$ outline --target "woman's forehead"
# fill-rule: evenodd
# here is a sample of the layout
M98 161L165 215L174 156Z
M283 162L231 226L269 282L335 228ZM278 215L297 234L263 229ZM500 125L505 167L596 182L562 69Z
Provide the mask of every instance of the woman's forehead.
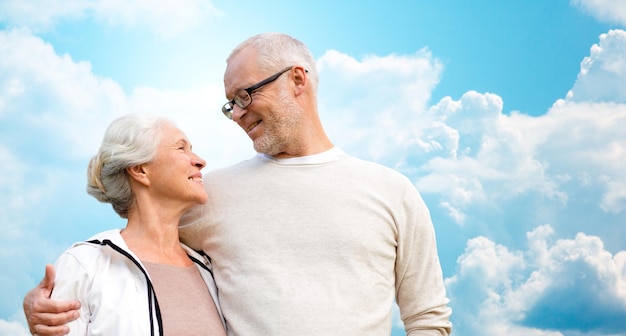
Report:
M189 142L184 132L180 129L174 125L166 122L162 129L162 138L161 143L175 143L183 140Z

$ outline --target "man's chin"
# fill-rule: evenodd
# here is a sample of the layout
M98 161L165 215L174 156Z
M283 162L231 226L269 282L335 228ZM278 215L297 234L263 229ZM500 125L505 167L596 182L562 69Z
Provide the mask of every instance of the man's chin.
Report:
M270 156L274 156L281 152L270 146L269 146L265 143L259 141L255 141L253 146L255 151L259 153L265 154Z

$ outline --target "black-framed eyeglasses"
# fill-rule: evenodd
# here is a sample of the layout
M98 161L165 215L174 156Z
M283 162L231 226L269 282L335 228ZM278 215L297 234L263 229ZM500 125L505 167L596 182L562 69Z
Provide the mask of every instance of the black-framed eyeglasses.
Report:
M251 94L257 90L270 83L276 80L284 73L293 68L294 67L290 66L267 78L247 88L238 90L232 100L223 105L222 110L223 113L227 118L232 119L232 115L235 105L242 109L248 107L252 102L252 98Z

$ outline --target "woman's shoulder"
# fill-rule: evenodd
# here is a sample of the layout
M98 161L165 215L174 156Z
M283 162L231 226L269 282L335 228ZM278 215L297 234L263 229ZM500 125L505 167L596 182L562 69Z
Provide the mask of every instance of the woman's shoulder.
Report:
M110 256L110 249L103 249L102 247L110 242L118 243L123 240L121 237L119 229L115 229L98 233L90 237L84 241L79 241L74 243L62 253L59 259L65 259L70 258L83 265L86 267L98 267L99 263L109 258Z

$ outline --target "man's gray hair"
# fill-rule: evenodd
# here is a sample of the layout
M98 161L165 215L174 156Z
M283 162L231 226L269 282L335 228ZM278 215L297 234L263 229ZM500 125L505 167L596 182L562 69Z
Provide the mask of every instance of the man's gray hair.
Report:
M238 45L231 53L227 59L227 63L242 50L248 47L252 47L258 52L258 64L259 68L268 72L275 72L289 66L298 65L302 65L308 72L308 76L312 79L311 83L314 91L316 93L319 80L315 59L307 46L300 41L288 35L280 33L264 33L262 34L254 35Z

